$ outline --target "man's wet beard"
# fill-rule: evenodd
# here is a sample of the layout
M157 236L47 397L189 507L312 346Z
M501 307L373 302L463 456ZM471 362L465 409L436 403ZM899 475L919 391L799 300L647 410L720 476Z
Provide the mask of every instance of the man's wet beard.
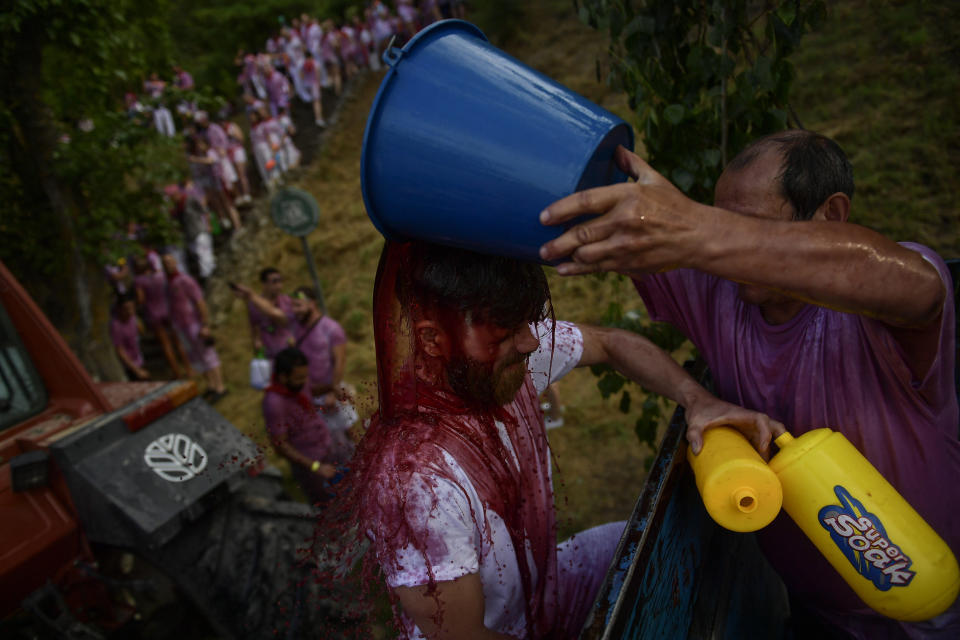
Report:
M518 352L517 356L497 366L495 370L491 371L491 365L485 364L466 356L455 356L446 365L447 378L452 390L469 405L478 408L486 408L506 405L512 401L521 387L527 370L526 364L527 356Z

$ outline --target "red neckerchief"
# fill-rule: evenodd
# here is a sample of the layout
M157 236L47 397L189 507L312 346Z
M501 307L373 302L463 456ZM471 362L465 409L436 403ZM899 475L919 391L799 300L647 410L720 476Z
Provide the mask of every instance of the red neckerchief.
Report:
M287 388L286 386L274 381L266 387L265 391L275 393L287 398L292 398L296 399L303 409L311 413L315 408L313 404L302 391L294 392Z

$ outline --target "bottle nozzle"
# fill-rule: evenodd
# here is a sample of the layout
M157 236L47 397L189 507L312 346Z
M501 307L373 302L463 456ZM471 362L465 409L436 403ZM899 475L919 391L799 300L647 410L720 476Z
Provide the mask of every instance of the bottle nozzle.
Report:
M758 506L755 492L751 488L743 487L733 492L731 498L734 504L735 509L743 513L750 513L756 510Z
M778 448L782 448L790 443L794 440L793 436L789 432L785 432L773 440L775 445L776 444Z

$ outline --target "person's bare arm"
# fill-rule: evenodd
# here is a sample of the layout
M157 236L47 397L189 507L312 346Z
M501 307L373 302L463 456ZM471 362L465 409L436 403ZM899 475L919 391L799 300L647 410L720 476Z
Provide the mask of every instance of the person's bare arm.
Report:
M579 192L551 204L540 217L544 224L561 224L586 213L599 216L572 228L543 247L541 256L549 260L570 259L557 267L561 274L568 275L611 270L634 276L685 267L697 269L731 280L767 287L807 302L876 318L890 326L914 329L936 327L946 292L935 268L918 254L871 230L851 223L828 221L791 222L762 219L700 204L690 199L636 155L620 147L617 154L618 165L637 181Z
M785 427L765 414L749 410L720 400L707 391L664 351L642 336L625 330L578 325L583 337L583 354L577 366L588 366L596 364L607 364L648 390L671 399L685 408L688 427L686 435L694 453L698 453L702 445L702 434L705 429L716 426L727 425L734 427L746 436L761 455L768 458L770 441L785 431Z
M451 581L437 581L432 592L427 585L412 587L397 587L393 589L406 613L429 640L518 640L512 636L497 633L484 626L485 601L479 574L471 573Z
M342 343L332 347L333 362L332 385L335 389L339 386L343 379L345 369L346 357L346 343Z
M194 300L194 304L202 324L207 327L209 321L209 311L205 301L202 296L197 296Z
M230 289L240 298L248 301L270 318L274 322L281 326L287 326L289 320L284 311L263 296L255 292L247 286L240 284L234 284Z
M252 346L254 353L258 353L263 347L263 343L260 334L260 329L252 320L248 314L248 321Z
M286 437L273 437L272 444L279 455L287 459L291 464L295 464L303 467L307 469L312 469L312 466L315 461L302 454L292 446ZM327 463L320 463L316 472L323 477L329 479L336 475L337 471L335 466Z
M133 372L139 380L145 380L149 378L149 372L144 368L136 364L134 360L129 356L128 356L124 350L119 347L115 347L116 355L127 368L129 370Z

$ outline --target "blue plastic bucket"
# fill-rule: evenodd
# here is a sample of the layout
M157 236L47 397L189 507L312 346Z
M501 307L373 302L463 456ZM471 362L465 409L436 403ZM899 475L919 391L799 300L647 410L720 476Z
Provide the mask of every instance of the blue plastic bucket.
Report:
M362 190L367 213L378 230L390 240L416 239L539 262L538 248L564 230L539 224L539 213L550 203L573 192L626 180L612 159L617 144L633 149L633 132L626 122L489 44L480 29L461 20L445 20L425 28L400 49L391 47L383 56L390 68L373 103L364 135L361 168Z

